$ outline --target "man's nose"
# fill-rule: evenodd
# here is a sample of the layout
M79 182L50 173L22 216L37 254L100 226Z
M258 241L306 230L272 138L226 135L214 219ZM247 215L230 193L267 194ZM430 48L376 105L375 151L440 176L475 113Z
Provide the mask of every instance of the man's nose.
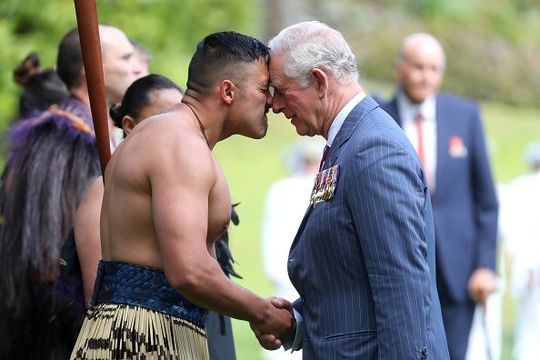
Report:
M144 65L143 65L138 62L134 61L132 64L132 71L135 75L139 75L143 73L144 69Z
M271 102L272 110L275 114L282 112L284 107L280 97L278 94L274 94L274 95Z

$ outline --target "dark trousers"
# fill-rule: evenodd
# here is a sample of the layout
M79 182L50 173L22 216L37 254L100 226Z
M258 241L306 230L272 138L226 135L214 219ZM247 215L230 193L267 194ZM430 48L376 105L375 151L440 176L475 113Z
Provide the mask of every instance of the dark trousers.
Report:
M468 341L475 309L475 303L471 301L464 303L457 303L449 297L445 289L444 282L438 276L437 281L444 326L451 360L465 360L468 345Z
M235 360L236 358L234 342L231 323L231 319L227 317L214 312L209 312L208 315L206 327L210 360Z

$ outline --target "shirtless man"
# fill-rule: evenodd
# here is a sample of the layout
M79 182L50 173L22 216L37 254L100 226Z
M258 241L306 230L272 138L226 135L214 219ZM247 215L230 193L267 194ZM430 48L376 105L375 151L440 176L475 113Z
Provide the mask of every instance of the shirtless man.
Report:
M129 354L163 355L189 359L208 359L207 346L204 334L204 318L208 309L256 324L279 337L294 321L289 310L275 308L269 299L263 299L230 281L223 273L214 257L214 242L229 224L231 204L228 186L222 170L211 151L217 142L236 134L258 139L263 137L267 130L267 113L271 105L271 97L268 91L268 48L257 40L234 32L222 32L210 35L200 42L189 66L187 90L182 102L170 112L154 116L140 123L118 147L110 161L105 174L105 190L101 218L101 232L103 259L99 266L93 305L89 311L72 355L76 359L103 358L103 350L111 357L119 351Z

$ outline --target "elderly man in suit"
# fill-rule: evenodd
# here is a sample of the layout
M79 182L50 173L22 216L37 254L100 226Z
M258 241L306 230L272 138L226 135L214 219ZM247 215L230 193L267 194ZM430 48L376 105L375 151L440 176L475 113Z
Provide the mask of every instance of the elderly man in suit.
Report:
M445 63L445 55L438 40L426 33L417 33L407 36L403 41L396 65L395 73L399 83L399 88L394 98L382 106L402 127L418 153L428 179L432 200L436 234L437 282L451 359L465 359L475 302L484 303L489 293L495 290L496 282L495 267L498 206L478 108L474 102L453 95L438 93L442 80Z
M326 139L328 148L315 182L309 207L291 247L288 260L288 275L301 297L293 303L296 320L295 333L290 332L278 339L294 349L303 348L304 359L447 359L448 355L436 285L435 266L435 245L432 212L426 179L416 153L399 127L359 85L355 57L341 33L319 22L304 22L286 28L270 41L271 57L269 66L273 96L273 112L283 113L295 127L299 135L321 135ZM271 334L263 334L254 327L262 346L275 347L279 341L272 342Z

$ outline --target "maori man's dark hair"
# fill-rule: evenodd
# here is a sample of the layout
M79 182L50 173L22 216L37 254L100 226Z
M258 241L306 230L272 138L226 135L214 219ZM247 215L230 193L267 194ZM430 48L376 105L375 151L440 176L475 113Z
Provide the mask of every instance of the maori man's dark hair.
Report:
M189 65L187 87L188 90L193 90L204 95L208 95L215 83L225 78L235 81L240 81L243 73L242 64L251 63L258 61L262 58L267 61L269 57L269 48L258 40L252 37L235 32L230 31L215 33L207 36L199 43Z

